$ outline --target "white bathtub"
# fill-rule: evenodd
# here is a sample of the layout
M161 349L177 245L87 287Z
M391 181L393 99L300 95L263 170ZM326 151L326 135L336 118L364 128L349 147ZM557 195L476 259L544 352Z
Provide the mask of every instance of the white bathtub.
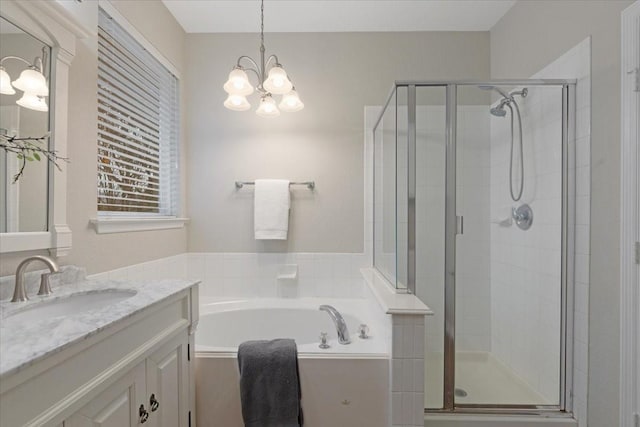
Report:
M286 299L218 300L200 297L200 319L196 335L196 420L199 426L219 425L226 427L243 426L240 407L237 362L237 347L242 341L258 339L294 338L298 346L299 366L305 427L343 426L384 427L389 426L389 341L382 314L370 301L347 299ZM342 345L337 342L335 326L326 312L321 312L318 308L322 303L334 306L344 317L351 335L352 344ZM370 339L358 339L357 328L363 322L370 327ZM328 332L330 348L324 351L318 347L320 332Z
M303 357L318 354L344 355L363 354L385 356L389 354L388 341L385 337L384 325L372 312L371 304L364 300L303 298L305 299L283 299L217 300L201 301L199 326L196 335L196 351L235 352L240 343L248 340L286 338L293 338L297 343L299 355ZM347 324L351 337L351 345L342 345L337 342L336 328L328 314L318 309L321 304L328 304L333 306L341 313ZM358 339L358 326L365 323L369 328L369 339ZM327 332L330 348L325 350L319 348L320 332Z

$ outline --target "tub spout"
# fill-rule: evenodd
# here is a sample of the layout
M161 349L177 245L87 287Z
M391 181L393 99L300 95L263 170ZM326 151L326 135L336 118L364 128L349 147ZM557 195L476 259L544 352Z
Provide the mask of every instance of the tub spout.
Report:
M338 342L343 345L350 344L350 337L348 329L343 317L333 306L329 305L320 305L319 310L327 312L331 318L335 325L338 337Z

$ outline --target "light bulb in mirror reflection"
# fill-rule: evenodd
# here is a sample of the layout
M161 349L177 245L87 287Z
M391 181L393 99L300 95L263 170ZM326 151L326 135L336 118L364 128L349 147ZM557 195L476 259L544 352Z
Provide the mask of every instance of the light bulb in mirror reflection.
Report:
M12 85L16 88L30 94L40 96L48 96L49 92L45 76L34 68L30 68L22 71L18 79L12 82Z
M12 95L16 93L14 89L11 84L10 77L9 75L4 68L0 66L0 94L8 95Z
M30 93L25 92L21 98L15 102L25 108L37 111L45 112L48 111L48 107L43 97Z

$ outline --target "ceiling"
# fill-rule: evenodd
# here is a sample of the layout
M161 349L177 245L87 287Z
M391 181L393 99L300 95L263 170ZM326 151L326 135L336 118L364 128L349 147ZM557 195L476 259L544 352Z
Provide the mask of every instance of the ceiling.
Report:
M349 32L380 31L488 31L515 4L515 0L447 0L443 1L429 0L265 0L265 32ZM163 0L164 3L187 33L219 33L260 32L260 0Z

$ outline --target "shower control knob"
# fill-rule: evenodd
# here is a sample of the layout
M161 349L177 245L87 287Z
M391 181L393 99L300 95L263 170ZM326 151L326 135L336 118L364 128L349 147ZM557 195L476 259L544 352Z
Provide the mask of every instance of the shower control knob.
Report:
M519 228L523 230L528 230L531 226L533 222L533 212L531 208L528 204L523 204L517 208L513 207L512 210L512 217L514 221Z

